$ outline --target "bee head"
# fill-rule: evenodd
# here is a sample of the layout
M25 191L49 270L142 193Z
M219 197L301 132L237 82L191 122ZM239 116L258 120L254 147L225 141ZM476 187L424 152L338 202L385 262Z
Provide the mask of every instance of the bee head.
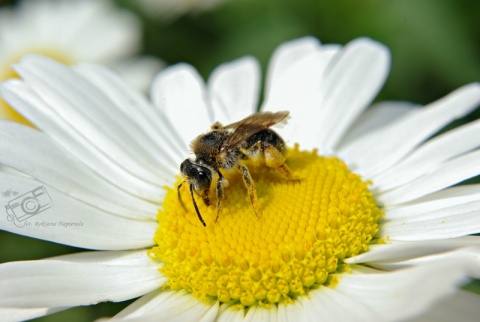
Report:
M181 203L184 209L186 209L181 198L180 189L184 182L188 181L190 185L189 188L192 201L198 217L203 226L206 227L205 221L203 219L201 215L194 197L194 191L201 196L207 206L209 206L209 191L212 180L213 174L211 169L194 162L190 159L186 159L181 163L180 168L181 174L186 178L177 188L178 192L178 196Z
M182 175L187 177L189 182L194 186L196 190L208 191L210 187L212 180L213 174L210 168L195 163L188 158L181 163L180 168Z

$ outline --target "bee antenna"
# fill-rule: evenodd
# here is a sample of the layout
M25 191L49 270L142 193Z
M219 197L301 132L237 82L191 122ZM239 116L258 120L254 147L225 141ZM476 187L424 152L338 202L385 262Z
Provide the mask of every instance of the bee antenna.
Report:
M184 203L183 202L180 191L180 189L185 182L185 180L183 181L177 186L177 190L178 198L182 207L186 212L187 210Z
M193 204L196 211L198 217L204 227L206 227L206 225L201 215L196 202L194 196L193 191L193 187L190 183L190 192Z

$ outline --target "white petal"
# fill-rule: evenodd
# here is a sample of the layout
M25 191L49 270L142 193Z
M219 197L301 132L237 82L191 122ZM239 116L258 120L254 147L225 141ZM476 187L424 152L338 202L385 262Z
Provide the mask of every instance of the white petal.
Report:
M415 200L406 204L394 205L383 208L386 214L385 218L382 218L382 221L386 222L394 220L401 220L402 218L413 217L421 217L424 213L470 202L480 200L480 184L471 184L467 185L461 185L452 187L436 192Z
M94 85L73 70L50 59L38 56L27 56L17 65L15 65L15 69L38 96L50 106L61 118L75 130L81 133L82 137L98 150L103 151L105 155L117 164L141 179L155 183L161 181L163 166L157 162L152 154L148 145L144 142L145 134L128 116ZM39 125L41 129L53 137L53 133Z
M379 236L399 240L427 240L443 238L452 238L480 232L480 200L453 206L425 213L418 217L413 217L401 218L380 224Z
M305 38L296 39L282 44L276 49L271 58L268 68L265 87L267 95L272 90L272 86L276 86L274 83L285 77L281 74L288 73L289 69L299 61L303 60L306 57L318 51L320 44L317 38L311 37L303 37Z
M214 321L219 322L242 322L245 316L244 310L232 310L230 309L230 305L223 304L220 308L217 320Z
M346 259L345 262L349 264L362 263L374 263L393 262L412 259L418 257L441 253L470 246L480 246L480 237L472 236L467 236L465 237L435 240L417 241L408 241L388 240L388 244L370 245L368 251L359 255Z
M281 321L280 317L278 313L278 307L276 306L272 306L270 309L262 308L260 309L265 310L269 311L268 313L269 321L272 322L277 322ZM267 312L263 312L259 314L267 315Z
M259 97L260 81L260 67L258 61L251 57L246 57L229 63L223 64L216 68L211 75L208 81L208 86L209 100L214 113L214 120L226 124L240 120L256 111Z
M381 174L372 178L375 185L375 189L382 191L386 191L412 181L422 175L438 167L441 163L477 148L480 146L480 120L455 129L445 133L428 141L417 149L410 155L396 166Z
M377 194L378 202L385 205L390 205L402 203L410 201L451 186L480 174L480 150L464 154L458 157L445 162L435 169L427 174L398 188L382 194Z
M338 46L320 46L317 39L308 37L286 43L279 47L275 52L271 60L267 76L267 82L264 102L261 109L274 111L289 110L291 114L291 119L288 126L281 130L282 136L289 139L293 142L300 142L303 147L317 146L318 141L315 135L307 136L311 131L305 131L305 122L319 119L321 95L321 89L323 85L325 70L338 51Z
M343 137L339 145L340 147L347 145L352 141L365 134L387 126L392 122L401 117L419 108L421 106L406 102L392 102L388 101L375 104L363 113L348 130L344 137Z
M352 142L340 151L341 155L345 156L348 160L355 160L357 167L361 174L369 178L385 170L394 165L423 141L434 134L444 126L456 119L464 116L475 108L480 101L480 84L469 84L455 91L442 99L437 101L418 111L409 114L389 126L364 136Z
M254 307L250 307L245 316L244 320L242 321L247 322L261 321L270 322L270 314L271 314L270 310L262 308L257 306L252 306Z
M294 303L285 305L286 304L279 304L277 309L278 313L278 322L294 322L299 321L299 317L302 317L304 311L303 309L303 305L301 301L295 301Z
M480 297L476 294L465 291L460 291L455 294L437 303L424 314L419 317L408 321L413 322L449 322L453 321L470 322L477 322L480 315Z
M206 305L204 302L200 301L187 292L183 291L176 291L154 292L143 297L138 300L110 320L113 321L126 321L130 322L139 321L163 321L167 322L171 321L186 322L190 321L195 322L199 321L206 322L214 321L218 311L219 306L218 302L212 305Z
M107 69L99 66L86 64L80 64L75 66L75 70L90 81L106 95L132 121L130 126L136 128L135 129L141 137L142 144L145 144L147 150L151 150L153 155L158 163L172 167L177 170L179 162L184 155L185 151L178 147L183 143L176 129L167 121L165 116L156 109L147 100L145 96L136 91L126 84L123 80ZM129 131L134 130L129 127Z
M464 264L466 275L478 279L480 276L480 246L473 244L475 245L444 252L400 261L385 262L375 263L369 263L369 266L379 269L387 271L395 270L401 268L424 265L433 265L438 264L440 265L445 262L451 262Z
M302 147L308 148L319 147L327 152L335 146L353 121L370 102L377 93L385 78L388 67L388 53L384 47L370 40L360 39L353 41L342 50L337 46L326 46L320 47L317 40L310 38L304 38L281 46L273 56L271 66L269 70L266 97L266 101L263 108L270 110L291 110L292 119L289 126L283 130L284 136L301 143Z
M158 272L159 266L152 261L144 250L129 253L121 252L117 255L128 259L121 264L105 261L101 263L93 262L89 263L82 261L52 259L35 261L13 262L0 265L0 306L7 307L23 307L27 308L49 306L53 304L57 306L74 306L94 304L105 301L122 301L140 296L160 287L167 280Z
M9 152L0 155L0 163L24 173L77 199L111 213L135 219L155 219L158 206L132 196L124 191L108 183L84 165L74 159L45 134L28 127L12 122L0 121L0 131L2 139L0 143L0 150Z
M141 317L147 314L153 310L158 306L163 304L167 298L173 296L176 292L169 291L163 292L159 290L156 290L141 297L117 314L111 319L107 320L124 320Z
M48 258L48 260L54 260L70 262L74 263L99 264L122 266L123 265L127 266L138 265L138 266L145 265L149 267L152 262L151 257L145 256L146 250L137 250L135 251L127 250L125 251L87 251L64 255L57 256Z
M320 119L310 118L304 127L313 130L312 135L319 138L319 147L324 147L331 150L336 147L347 130L354 121L371 102L380 90L388 74L390 62L390 57L387 47L366 38L360 38L348 43L328 67L322 88L323 98L320 103L321 109Z
M4 83L0 86L1 94L7 101L25 116L45 132L52 136L61 146L79 160L108 181L113 183L121 189L128 189L128 192L135 195L148 200L155 200L160 201L158 195L162 196L162 190L164 189L140 179L118 164L110 159L110 156L103 151L99 150L83 137L83 135L75 129L71 127L55 113L51 110L49 106L24 84L18 81L13 80Z
M378 321L396 321L416 316L426 311L433 303L454 293L459 286L467 281L467 268L469 264L464 262L453 262L443 261L439 263L425 265L393 272L374 274L341 274L338 285L334 286L334 291L338 292L349 298L354 299L378 316ZM363 319L359 315L356 319Z
M6 322L13 321L25 321L59 312L64 310L68 308L55 308L51 307L37 308L12 308L2 307L0 310L0 316L2 317L2 321Z
M161 110L168 118L175 128L180 129L180 133L183 143L182 147L187 152L187 144L192 141L195 137L204 132L208 131L210 125L214 122L212 113L207 106L206 101L205 85L197 71L189 65L183 64L178 64L164 70L157 75L153 83L151 91L151 97L157 108Z
M0 220L0 229L28 236L73 246L94 249L130 249L148 247L153 244L153 236L158 224L153 221L132 220L124 217L113 215L68 196L52 187L47 186L32 178L4 172L0 169L0 180L2 184L1 191L11 190L13 194L0 209L0 217L8 220Z
M355 298L349 297L333 289L323 286L318 289L310 292L308 297L304 297L300 300L303 304L303 309L308 313L306 318L310 317L310 321L323 321L327 322L332 321L374 321L379 320L379 316L371 309L360 302Z

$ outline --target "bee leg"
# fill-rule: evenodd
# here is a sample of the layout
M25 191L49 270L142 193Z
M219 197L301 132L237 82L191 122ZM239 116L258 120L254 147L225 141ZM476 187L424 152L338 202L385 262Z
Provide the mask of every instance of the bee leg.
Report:
M219 178L217 182L216 188L217 202L217 212L216 217L214 221L216 224L218 221L219 215L221 210L221 206L223 199L223 185L226 181L219 171L218 172Z
M238 167L243 176L243 180L248 192L252 206L253 209L258 219L261 217L257 211L257 197L254 182L249 172L247 167L243 165L239 165Z
M191 183L190 186L190 192L193 204L197 214L198 218L204 227L206 227L206 225L201 215L194 197L193 189L193 185Z
M240 148L240 150L245 156L247 158L254 161L257 160L260 155L261 150L262 148L261 141L257 141L256 143L247 149L243 148Z
M272 145L268 143L263 143L263 147L265 162L267 166L276 170L280 174L286 178L290 180L299 180L294 177L291 171L287 165L285 156L276 148Z
M202 190L200 194L206 206L210 206L210 203L209 190Z

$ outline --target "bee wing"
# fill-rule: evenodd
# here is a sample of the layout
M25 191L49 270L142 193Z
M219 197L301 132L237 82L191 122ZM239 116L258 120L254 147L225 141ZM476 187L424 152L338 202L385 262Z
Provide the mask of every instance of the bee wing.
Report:
M233 129L233 133L229 137L224 143L223 146L225 148L232 148L238 145L253 135L276 124L286 123L288 119L289 111L281 111L279 112L262 112L251 115L240 121L225 126L222 128L229 129Z

